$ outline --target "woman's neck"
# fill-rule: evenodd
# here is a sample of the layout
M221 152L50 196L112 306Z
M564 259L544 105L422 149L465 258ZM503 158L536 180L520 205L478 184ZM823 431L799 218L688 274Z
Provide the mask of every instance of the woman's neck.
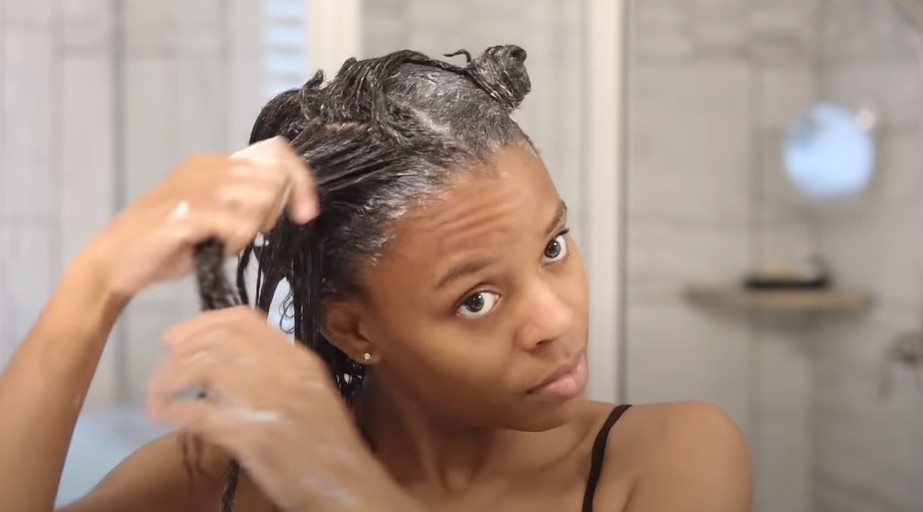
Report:
M484 481L495 481L494 476L514 469L512 464L518 457L510 457L521 445L522 433L508 430L463 427L448 419L437 417L413 400L391 390L381 382L372 383L371 378L356 400L357 420L360 428L378 458L396 480L406 487L439 487L446 492L458 492Z

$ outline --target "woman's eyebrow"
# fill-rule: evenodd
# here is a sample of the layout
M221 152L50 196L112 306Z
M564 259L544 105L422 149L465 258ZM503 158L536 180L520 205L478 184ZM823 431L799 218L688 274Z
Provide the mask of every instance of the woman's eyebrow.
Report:
M494 264L494 259L480 259L462 263L452 268L441 277L438 281L435 288L440 289L455 280L462 277L480 272ZM554 216L546 229L546 237L551 236L564 220L567 214L567 207L565 201L560 201L559 206Z
M557 211L554 217L546 229L545 233L546 237L551 236L554 232L557 227L563 222L567 215L567 207L565 202L561 200Z
M452 281L465 276L477 273L489 267L494 264L494 259L483 259L465 262L450 269L438 282L435 289L439 289L445 286Z

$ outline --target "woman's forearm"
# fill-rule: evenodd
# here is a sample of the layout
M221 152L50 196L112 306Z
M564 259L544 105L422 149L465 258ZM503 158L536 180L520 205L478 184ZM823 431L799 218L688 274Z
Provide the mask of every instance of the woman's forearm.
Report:
M78 415L112 326L127 301L110 292L101 274L94 271L91 263L77 262L66 272L52 298L0 377L0 501L5 509L21 512L47 512L52 509L69 444Z

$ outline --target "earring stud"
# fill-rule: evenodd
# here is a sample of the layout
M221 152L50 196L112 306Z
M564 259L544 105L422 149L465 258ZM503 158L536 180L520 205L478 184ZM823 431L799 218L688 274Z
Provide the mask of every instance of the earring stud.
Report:
M367 363L371 360L371 355L369 352L365 352L363 355L363 361Z

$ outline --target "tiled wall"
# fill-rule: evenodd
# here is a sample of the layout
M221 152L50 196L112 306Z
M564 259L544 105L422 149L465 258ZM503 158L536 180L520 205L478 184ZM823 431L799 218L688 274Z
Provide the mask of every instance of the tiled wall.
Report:
M696 306L684 300L684 289L694 284L735 286L754 265L797 257L804 246L804 230L798 218L778 214L779 206L765 191L784 183L778 161L780 138L793 116L816 96L818 2L811 0L636 0L630 4L629 135L628 175L627 378L629 400L638 402L691 399L714 401L731 414L744 429L755 458L757 512L798 512L811 510L810 407L811 365L800 335L802 324Z
M880 112L882 124L878 133L878 174L868 192L838 209L840 216L826 216L818 225L821 247L843 285L874 294L877 306L866 315L837 322L828 322L817 335L815 359L815 451L818 512L851 512L868 511L908 512L921 510L923 496L923 388L915 381L912 367L892 364L893 379L890 393L881 394L882 356L898 335L923 331L923 239L920 235L919 219L923 218L923 174L920 167L923 150L923 37L901 14L891 2L852 0L823 0L820 90L823 97L853 107L872 107Z
M0 119L0 366L26 334L52 290L61 269L116 212L163 177L183 157L194 151L225 150L245 145L253 118L262 102L260 26L261 0L199 0L195 2L123 0L6 0L0 3L0 92L3 101ZM139 297L119 323L96 378L89 402L106 403L121 397L138 399L146 383L147 373L156 358L158 334L171 323L196 311L195 295L187 282L161 287ZM129 382L128 388L119 390L117 382Z
M0 367L26 333L52 291L64 265L113 214L116 195L114 184L115 165L113 148L115 131L113 81L114 30L111 2L103 0L7 0L0 4L0 157ZM110 399L114 373L101 370L97 396Z
M198 0L194 2L122 0L124 7L124 38L119 72L124 88L120 118L123 145L122 204L126 204L153 186L182 159L195 152L232 150L246 145L252 123L265 100L262 81L262 0ZM135 400L144 395L150 370L159 358L159 334L172 324L197 312L200 305L190 279L157 287L136 298L125 315L121 331L124 345L124 381L129 383L126 395Z

